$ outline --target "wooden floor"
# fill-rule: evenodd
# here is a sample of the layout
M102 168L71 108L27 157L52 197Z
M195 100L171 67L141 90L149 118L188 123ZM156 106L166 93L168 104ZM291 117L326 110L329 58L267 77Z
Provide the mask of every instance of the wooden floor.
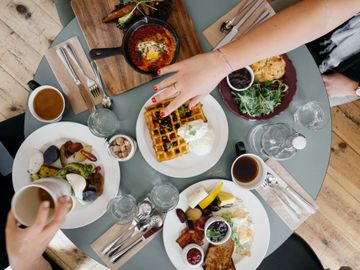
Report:
M325 267L336 270L343 266L350 266L353 270L360 269L360 174L359 166L360 162L360 101L332 109L333 122L332 135L332 152L328 170L323 187L317 201L320 207L319 211L296 231L313 247ZM26 83L31 79L42 57L54 38L62 29L52 0L0 0L0 121L4 120L23 112L28 94ZM51 243L47 252L52 256L66 269L105 269L103 267L77 249L60 231Z

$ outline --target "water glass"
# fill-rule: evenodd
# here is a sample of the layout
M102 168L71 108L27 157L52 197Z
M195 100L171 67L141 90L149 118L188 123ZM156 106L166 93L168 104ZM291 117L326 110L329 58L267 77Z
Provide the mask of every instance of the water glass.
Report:
M109 202L107 206L107 211L112 214L112 216L116 219L119 224L125 224L129 223L134 219L138 212L138 206L136 200L133 196L126 194L121 194L123 195L119 195L111 200Z
M99 108L97 109L91 113L88 119L88 126L90 130L95 136L102 137L108 137L116 133L116 132L120 127L120 122L114 112L108 109L104 108Z
M152 202L155 208L160 212L165 213L175 208L179 200L179 193L176 187L170 183L161 183L154 186L150 194L150 199Z
M329 120L329 116L325 113L325 110L323 106L320 102L312 101L309 102L297 108L294 114L294 118L295 122L309 129L316 130L318 130L322 128L326 125Z

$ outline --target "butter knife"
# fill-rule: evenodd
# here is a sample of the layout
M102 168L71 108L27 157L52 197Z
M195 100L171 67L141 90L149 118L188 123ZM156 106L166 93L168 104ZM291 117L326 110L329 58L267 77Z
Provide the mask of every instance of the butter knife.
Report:
M234 37L238 34L238 30L242 24L244 24L254 13L260 6L263 2L265 0L258 0L250 9L240 20L225 37L218 43L214 49L215 50L225 45L231 41L232 41Z
M145 233L138 239L132 243L127 247L124 249L119 251L112 255L111 259L109 260L113 263L114 263L118 260L126 253L143 241L144 241L153 235L161 229L163 227L158 227L160 228L154 228Z
M82 97L90 113L94 111L95 111L95 106L93 102L89 92L85 86L81 84L81 82L77 76L69 60L69 58L65 49L61 47L59 47L56 51L57 54L61 60L67 70L77 86Z

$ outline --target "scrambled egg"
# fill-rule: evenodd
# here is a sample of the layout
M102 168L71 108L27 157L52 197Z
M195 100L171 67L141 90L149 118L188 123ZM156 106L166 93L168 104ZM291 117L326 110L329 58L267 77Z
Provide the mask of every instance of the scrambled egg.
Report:
M142 54L141 55L144 59L152 61L158 60L161 56L161 54L165 49L165 44L153 41L142 41L137 44L137 51Z
M255 80L261 82L276 80L281 78L285 74L285 70L286 64L284 59L280 56L273 56L273 57L262 60L255 63L251 65L251 67L253 71L255 76Z

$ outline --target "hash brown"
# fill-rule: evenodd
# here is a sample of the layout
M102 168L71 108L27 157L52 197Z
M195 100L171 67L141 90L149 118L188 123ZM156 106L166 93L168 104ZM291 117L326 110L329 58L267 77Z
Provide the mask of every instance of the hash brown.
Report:
M256 81L263 82L268 81L277 80L283 77L285 73L286 65L286 63L283 57L278 55L279 56L274 56L257 62L251 65L251 67L254 73L255 79Z

